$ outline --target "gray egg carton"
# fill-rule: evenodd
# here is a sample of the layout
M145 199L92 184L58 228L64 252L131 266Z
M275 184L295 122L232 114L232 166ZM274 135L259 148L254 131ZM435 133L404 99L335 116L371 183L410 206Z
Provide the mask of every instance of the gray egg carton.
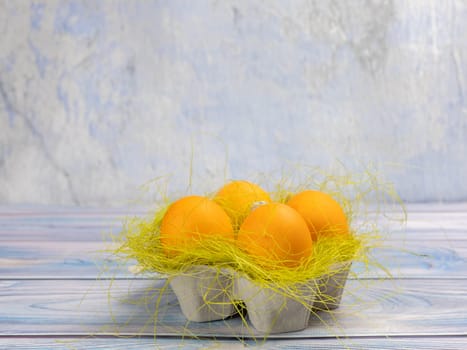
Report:
M169 283L179 302L183 314L188 320L198 322L204 322L224 319L233 315L236 311L232 301L233 280L230 271L219 270L206 266L194 266L185 274L179 275L172 277Z
M268 334L298 331L307 328L311 312L333 310L339 306L351 264L348 262L334 265L330 272L320 278L295 287L303 289L299 299L288 297L273 288L260 286L248 278L227 270L220 270L206 266L194 266L185 274L170 278L170 285L177 297L183 314L189 321L202 322L221 320L234 315L238 311L234 304L241 301L245 304L251 325L259 332Z

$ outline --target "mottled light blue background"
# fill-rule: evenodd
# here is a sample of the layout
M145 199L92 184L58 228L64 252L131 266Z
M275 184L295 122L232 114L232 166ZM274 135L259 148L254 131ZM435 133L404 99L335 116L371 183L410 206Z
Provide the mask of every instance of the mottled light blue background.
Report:
M227 178L246 178L259 172L269 174L293 168L294 164L315 165L331 170L339 160L350 169L361 169L371 163L388 180L393 182L406 201L467 201L467 1L456 0L266 1L62 1L58 0L28 1L0 0L0 203L42 203L91 205L126 204L137 196L136 187L153 178L165 175L172 192L187 188L192 163L192 189L200 193L214 189Z

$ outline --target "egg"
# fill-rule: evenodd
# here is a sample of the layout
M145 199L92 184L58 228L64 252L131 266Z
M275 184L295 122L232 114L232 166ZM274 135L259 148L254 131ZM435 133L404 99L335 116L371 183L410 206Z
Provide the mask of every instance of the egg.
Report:
M268 203L272 201L269 194L257 185L247 181L241 180L236 180L230 182L221 188L214 197L214 201L220 205L224 209L231 219L235 229L238 228L244 219L249 213L253 205L258 202Z
M305 220L308 226L312 238L315 242L319 237L326 236L332 236L347 235L349 232L349 225L345 214L340 204L329 195L323 192L314 190L306 190L291 197L286 204L296 210Z
M234 241L234 233L230 218L218 204L208 198L201 196L186 196L176 201L170 205L161 222L160 231L161 244L167 254L172 255L178 252L185 251L196 246L199 242L205 238L219 238Z
M284 204L278 203L270 203L259 206L255 209L246 217L239 230L237 238L237 242L240 248L259 261L280 266L295 267L301 264L302 261L311 255L313 243L306 222L296 210Z

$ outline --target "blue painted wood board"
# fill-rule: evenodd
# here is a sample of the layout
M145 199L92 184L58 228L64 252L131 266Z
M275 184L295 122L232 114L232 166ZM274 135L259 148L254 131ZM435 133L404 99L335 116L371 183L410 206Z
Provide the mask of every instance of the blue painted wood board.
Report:
M395 337L375 338L371 337L344 339L323 338L305 339L291 339L269 340L265 342L259 342L251 340L240 341L233 339L190 339L168 338L138 337L129 338L107 337L72 338L51 337L29 338L14 337L10 338L0 338L0 349L10 350L43 350L47 349L72 350L104 349L129 350L180 349L225 349L238 350L247 348L281 350L312 349L317 350L336 349L359 350L363 349L382 350L422 349L443 350L457 350L464 349L467 342L465 337Z
M0 207L0 349L93 348L169 348L179 345L194 349L210 346L239 348L244 346L234 337L249 335L237 319L199 324L186 322L172 293L167 293L157 319L158 339L154 339L152 305L156 287L165 281L143 277L135 278L127 271L128 265L118 265L112 256L104 251L108 245L106 233L119 233L125 218L130 215L146 215L146 208L119 208L115 209L44 207ZM408 222L402 226L396 222L384 222L386 232L384 247L376 249L373 253L377 260L389 269L393 277L382 280L379 272L374 269L363 272L362 266L354 265L352 279L348 283L341 308L334 314L319 315L326 321L326 325L314 317L305 331L276 335L263 344L264 348L288 349L295 348L358 348L381 349L416 348L451 349L467 348L467 204L445 206L427 204L408 207ZM184 339L180 337L183 332L204 338L200 339ZM246 340L248 346L262 345L256 341ZM114 338L116 334L132 336L130 339ZM69 338L75 336L94 336L90 338Z
M34 235L30 240L14 241L0 241L0 276L11 279L26 278L84 278L95 279L97 275L102 278L132 278L132 274L128 272L128 266L136 264L135 260L124 265L108 252L110 244L103 241L72 241L54 242L34 241ZM441 245L439 241L413 241L395 241L385 242L383 246L373 249L371 255L375 261L384 266L389 270L392 276L400 278L452 278L467 277L467 240L454 240L444 241ZM385 273L371 264L368 271L362 264L355 263L351 270L360 278L388 277ZM349 278L355 278L355 274L351 274Z
M152 335L154 326L153 319L158 290L165 281L137 280L96 281L86 280L4 280L0 282L0 335L85 335L120 334L124 335L139 334ZM462 280L427 280L398 279L381 281L377 280L349 281L340 308L333 313L322 313L311 318L309 328L300 332L270 335L274 338L331 337L337 336L434 335L467 335L467 284ZM181 313L175 296L168 291L164 296L157 317L158 335L181 335L184 331L196 336L249 336L251 331L243 326L239 318L205 323L188 323Z

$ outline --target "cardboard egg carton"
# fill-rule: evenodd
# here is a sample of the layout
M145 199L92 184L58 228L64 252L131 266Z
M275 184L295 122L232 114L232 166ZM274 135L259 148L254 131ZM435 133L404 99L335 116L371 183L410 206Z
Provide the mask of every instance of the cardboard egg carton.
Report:
M219 320L232 316L235 312L235 308L231 300L233 287L233 283L232 274L228 271L220 270L207 266L193 266L186 274L174 276L170 281L170 285L178 300L183 314L188 320L198 322L203 322Z
M189 321L203 322L221 320L234 315L237 311L234 304L242 301L246 307L250 323L257 331L268 334L297 331L307 328L311 313L316 311L336 309L339 305L351 265L350 261L334 265L327 274L318 279L296 286L297 290L301 290L300 297L296 298L290 298L274 288L263 287L248 278L237 273L225 270L219 270L206 266L195 266L185 274L171 278L170 284L178 299L183 314Z

